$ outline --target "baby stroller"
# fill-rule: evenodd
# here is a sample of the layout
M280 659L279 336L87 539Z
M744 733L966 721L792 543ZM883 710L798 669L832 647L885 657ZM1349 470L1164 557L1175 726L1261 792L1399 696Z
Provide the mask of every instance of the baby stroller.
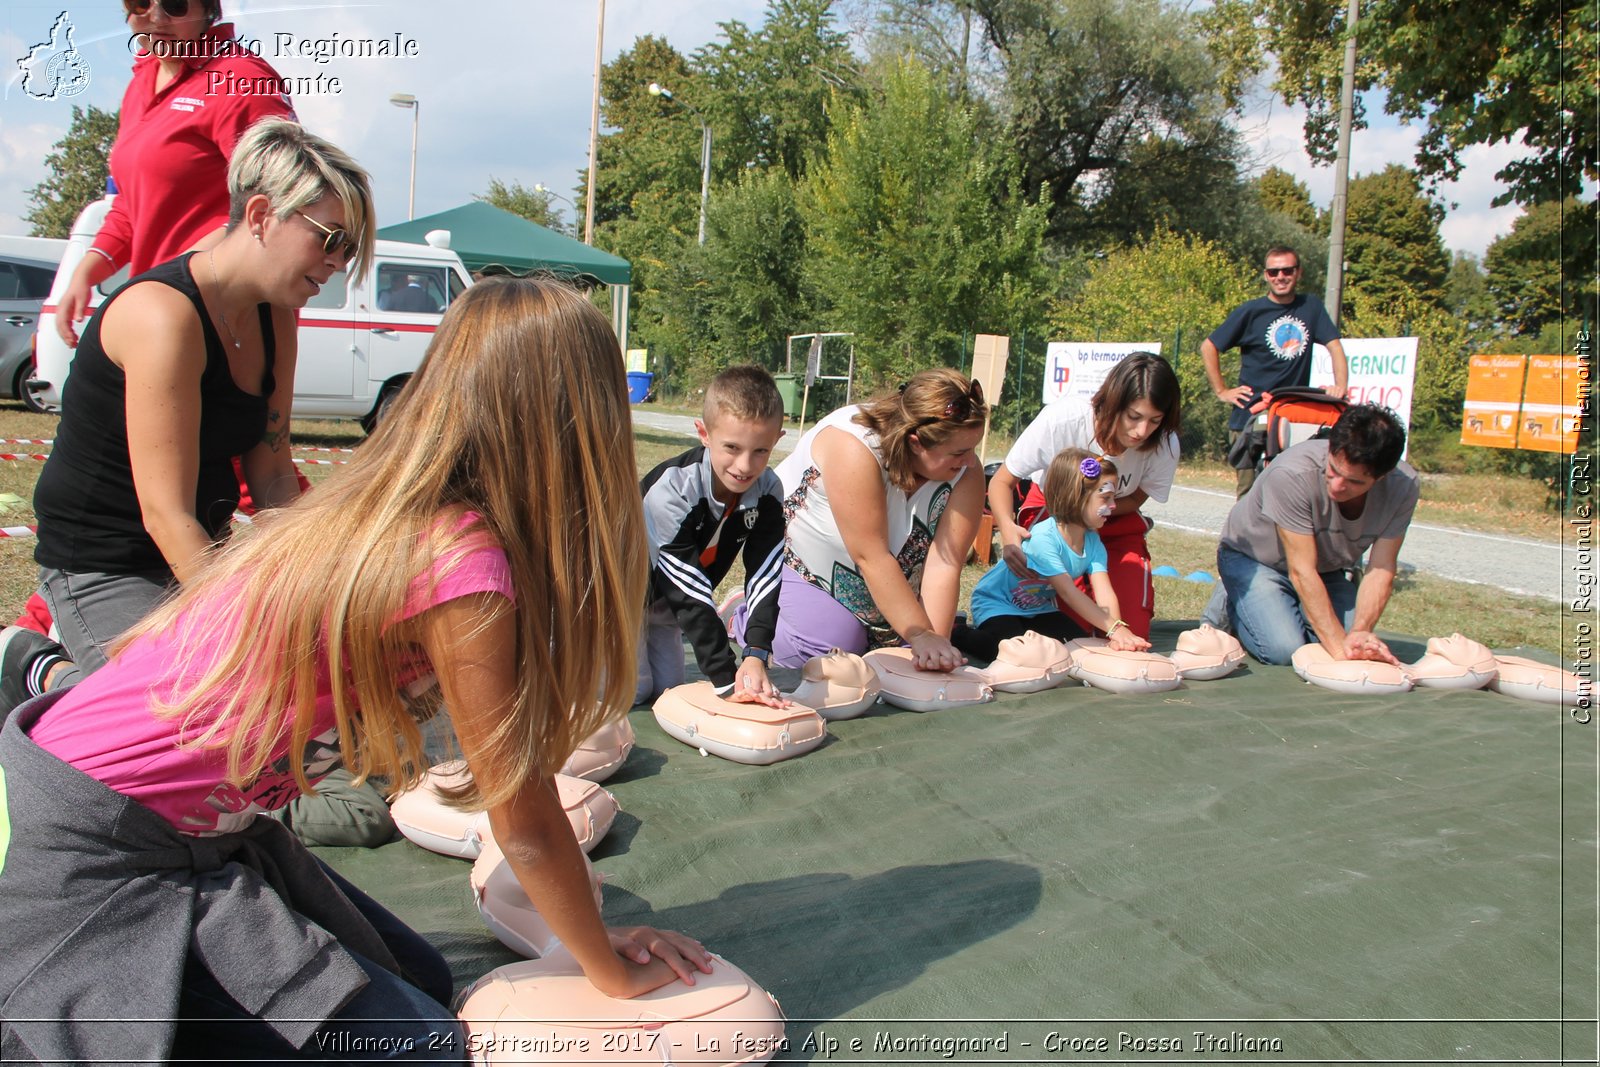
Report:
M1279 454L1297 444L1324 436L1348 406L1346 400L1329 396L1321 387L1284 387L1269 393L1271 399L1259 413L1251 430L1239 436L1229 453L1229 464L1237 469L1248 469L1253 465L1259 472Z

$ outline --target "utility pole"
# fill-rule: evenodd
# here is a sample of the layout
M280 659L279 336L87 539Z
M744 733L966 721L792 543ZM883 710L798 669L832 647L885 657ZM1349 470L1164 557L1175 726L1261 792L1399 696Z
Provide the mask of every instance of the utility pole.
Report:
M1347 19L1347 39L1344 58L1334 191L1331 206L1330 238L1325 299L1328 314L1337 326L1341 318L1350 152L1353 117L1355 71L1357 54L1356 34L1358 22L1358 0L1349 0Z
M598 8L591 116L591 128L589 144L589 160L584 228L584 242L592 246L597 160L597 144L600 109L603 44L603 31L605 12L605 0L598 0Z

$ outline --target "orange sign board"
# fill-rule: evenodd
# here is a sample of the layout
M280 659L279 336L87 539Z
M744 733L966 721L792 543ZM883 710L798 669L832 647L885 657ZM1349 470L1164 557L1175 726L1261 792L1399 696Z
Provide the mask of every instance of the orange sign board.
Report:
M1518 446L1524 449L1571 454L1576 451L1581 410L1579 388L1584 372L1582 360L1576 355L1529 355L1526 382L1519 422Z
M1517 448L1519 415L1523 396L1523 384L1528 357L1521 355L1499 355L1475 354L1470 357L1466 396L1464 401L1461 444L1505 448Z

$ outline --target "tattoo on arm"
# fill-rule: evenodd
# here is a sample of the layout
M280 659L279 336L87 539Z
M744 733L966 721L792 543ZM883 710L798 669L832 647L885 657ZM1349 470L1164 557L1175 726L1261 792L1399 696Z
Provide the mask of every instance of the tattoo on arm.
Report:
M288 424L278 425L282 418L281 412L269 410L267 419L269 428L263 439L271 451L275 453L279 451L288 438L289 434Z

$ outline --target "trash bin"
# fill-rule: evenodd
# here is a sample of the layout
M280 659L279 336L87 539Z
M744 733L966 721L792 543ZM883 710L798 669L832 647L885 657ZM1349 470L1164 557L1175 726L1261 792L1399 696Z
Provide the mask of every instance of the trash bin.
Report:
M634 404L643 403L651 391L654 375L648 372L635 372L631 371L626 374L630 403Z
M783 403L785 414L790 418L798 418L800 413L801 395L798 376L791 374L774 374L773 378Z

